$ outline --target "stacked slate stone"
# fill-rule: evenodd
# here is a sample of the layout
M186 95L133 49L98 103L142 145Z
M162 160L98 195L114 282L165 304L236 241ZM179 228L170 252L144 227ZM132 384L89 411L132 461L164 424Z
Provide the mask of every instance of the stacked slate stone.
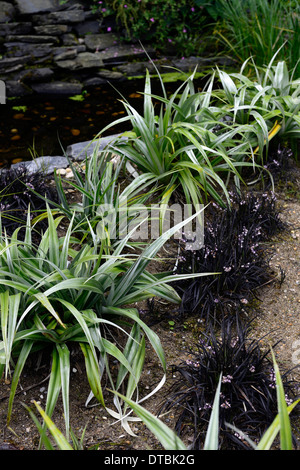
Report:
M126 63L133 58L141 57L145 58L145 53L141 47L133 44L122 44L116 34L108 32L103 19L99 13L92 13L89 8L89 2L70 0L62 6L58 0L14 0L12 1L0 1L0 79L5 82L7 96L22 96L34 93L75 95L81 93L84 88L105 83L109 81L122 79L124 75L121 71L112 70L115 66Z
M146 69L155 73L152 62L148 60L149 54L152 59L159 59L154 63L160 72L168 72L165 65L190 73L197 67L228 63L228 58L208 58L194 57L182 58L158 55L149 44L129 43L122 37L111 31L116 31L114 17L103 18L100 12L92 14L90 7L92 2L81 0L69 0L65 2L58 0L8 0L0 2L0 80L5 81L7 97L25 96L33 93L48 94L77 95L89 87L96 86L126 79L130 76L143 76Z

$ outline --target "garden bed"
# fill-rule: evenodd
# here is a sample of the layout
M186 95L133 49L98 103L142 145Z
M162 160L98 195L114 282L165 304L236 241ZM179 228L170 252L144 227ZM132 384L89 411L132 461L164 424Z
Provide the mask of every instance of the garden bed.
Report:
M281 218L288 226L288 230L272 240L272 254L270 265L278 279L269 283L258 291L258 296L262 301L258 301L255 310L255 317L250 337L261 338L262 351L280 341L274 351L281 370L286 371L299 363L300 299L299 293L300 273L300 223L299 216L300 202L298 196L300 176L300 170L295 166L291 170L278 195L278 204ZM86 426L83 444L85 449L112 450L157 450L163 447L142 422L133 423L131 427L136 437L129 436L121 425L113 419L101 405L93 403L85 406L90 390L85 371L85 366L81 352L74 348L71 361L70 404L70 421L71 427L76 436L80 438ZM1 449L37 450L39 439L38 431L23 404L32 408L34 399L44 408L49 374L49 362L45 351L41 356L37 355L30 360L20 381L9 427L5 426L10 384L2 379L1 396ZM157 300L152 311L146 302L140 305L148 324L159 336L166 356L167 366L167 379L165 385L153 396L143 404L147 410L156 415L164 401L174 380L172 365L178 365L191 357L190 350L194 351L199 335L203 327L196 316L183 319L177 314L175 308ZM141 395L145 395L158 384L164 374L156 355L149 353L146 360L140 384ZM64 430L64 424L62 403L59 402L52 419L60 429ZM175 427L176 410L172 410L161 418L171 428ZM291 378L299 383L300 373L299 368L292 371ZM105 390L105 398L108 404L112 401L112 394ZM192 434L184 437L186 445L192 444ZM285 274L284 282L280 285L281 269ZM291 420L298 429L299 422ZM149 344L146 351L150 351Z
M161 412L171 438L166 448L188 445L193 450L201 449L212 409L219 411L218 442L220 448L248 448L245 437L225 430L226 423L234 424L256 442L277 414L277 402L293 401L299 391L289 387L299 382L299 372L287 370L299 365L299 299L297 290L299 275L299 227L298 216L299 170L294 161L289 169L285 165L292 156L297 157L299 130L297 101L299 82L291 79L286 64L280 61L274 68L267 66L257 79L246 76L244 66L238 75L219 71L218 88L213 88L214 74L210 79L205 90L195 94L191 76L170 98L155 97L161 104L160 114L152 100L149 73L145 80L143 117L128 103L124 103L128 115L107 126L102 132L129 120L133 130L115 141L105 151L93 152L82 172L71 165L76 184L70 182L73 193L66 192L60 177L54 175L61 216L48 207L41 222L47 222L47 231L33 238L31 224L26 224L24 240L15 231L10 239L2 232L1 285L0 299L2 337L1 368L8 380L3 379L1 419L9 418L3 441L18 448L37 448L40 433L46 446L51 447L38 421L31 420L38 402L58 427L68 434L68 426L78 439L86 427L83 448L109 450L162 448L142 423L125 419L127 398L137 400L154 414ZM175 245L171 236L187 223L187 217L167 232L168 237L145 235L146 245L140 253L132 241L136 233L131 224L141 213L140 207L153 202L197 204L204 201L212 203L205 210L205 245L186 253L185 233ZM25 208L26 222L36 209L32 204L40 182L25 181L24 175L20 192L11 188L10 200L4 209L21 208L27 196L31 209L30 215ZM281 397L276 396L279 374L272 367L270 348L274 348L284 384ZM238 195L240 180L252 185L253 191ZM106 227L108 211L106 204L120 216ZM128 180L124 168L130 162L137 174ZM110 389L127 396L122 405ZM11 361L18 357L11 383L10 374ZM173 438L174 424L185 444ZM277 205L275 209L271 172L274 176ZM124 239L124 220L120 217L125 207L126 214ZM92 403L90 387L98 403ZM220 401L214 408L214 395ZM66 224L58 225L65 216ZM137 435L133 437L128 424ZM128 405L135 410L136 402ZM243 329L249 322L250 330Z

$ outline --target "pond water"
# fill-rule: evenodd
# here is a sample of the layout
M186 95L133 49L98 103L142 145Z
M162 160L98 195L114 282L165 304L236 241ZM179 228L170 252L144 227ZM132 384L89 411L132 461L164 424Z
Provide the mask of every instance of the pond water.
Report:
M19 161L30 160L35 157L46 156L56 156L63 155L68 145L93 139L104 127L119 118L127 115L121 100L120 92L136 110L142 113L143 101L142 93L144 89L144 79L122 82L112 86L108 84L90 89L83 95L83 99L79 100L74 97L50 96L44 96L38 95L6 100L6 104L0 105L0 167L6 167ZM130 129L130 125L126 123L109 130L106 135L117 133ZM152 92L162 96L161 88L159 82L154 80L151 84ZM164 85L168 93L172 93L180 84L169 83Z

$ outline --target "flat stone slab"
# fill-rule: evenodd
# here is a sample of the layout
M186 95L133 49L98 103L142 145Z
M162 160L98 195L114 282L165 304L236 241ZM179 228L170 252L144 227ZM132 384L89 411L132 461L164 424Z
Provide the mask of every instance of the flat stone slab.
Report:
M24 68L22 64L19 64L14 66L6 68L4 73L0 69L0 79L5 81L10 80L19 80L19 74L23 69Z
M79 94L82 92L83 86L81 83L71 83L67 82L53 81L55 82L43 83L37 83L32 85L32 90L39 94L52 95L61 95L70 96Z
M7 56L14 57L20 57L25 55L29 55L36 58L43 57L52 53L53 43L33 44L29 43L11 42L5 42L4 45L7 50Z
M0 72L4 72L8 69L15 66L22 64L28 63L30 60L30 56L28 55L25 56L15 57L4 58L0 60Z
M88 68L101 67L103 64L102 59L96 53L84 52L83 53L79 53L76 59L77 62L81 68Z
M101 69L97 74L98 76L107 80L120 80L125 77L124 76L121 72L117 71L113 71L108 69Z
M38 35L50 35L59 36L66 33L70 31L70 26L62 24L49 24L51 25L38 26L34 26L34 29Z
M75 34L71 33L66 33L62 35L62 42L64 46L71 46L78 45L79 43L78 39Z
M1 1L0 4L0 23L5 23L11 21L13 18L15 13L15 9L13 5L10 3Z
M131 62L133 63L128 63L120 65L116 67L119 72L127 75L128 76L135 76L144 75L147 68L149 71L149 73L156 73L156 71L152 63L150 62ZM162 67L158 64L156 64L157 69L162 72Z
M52 25L62 23L62 21L58 22L59 21L51 20L50 17L50 13L42 13L38 14L33 14L31 17L31 19L34 25L40 25L38 26L47 25Z
M76 48L71 48L73 49L70 49L60 53L60 54L55 55L55 59L54 57L55 62L59 65L59 61L72 60L76 58L77 56L77 52Z
M84 22L85 18L85 14L83 10L65 10L67 11L54 12L49 14L49 18L51 22L56 23L67 24L80 23Z
M15 42L35 44L40 44L44 43L53 44L57 44L60 42L59 41L55 36L51 35L10 35L6 36L6 41L9 42Z
M55 10L59 4L58 0L15 0L16 6L20 14L36 14L42 12L50 12Z
M22 81L30 83L48 80L52 78L54 74L53 70L47 67L41 67L39 68L34 68L26 70L22 73Z
M116 35L112 33L108 33L104 34L87 34L84 39L85 43L89 51L103 50L109 47L112 47L116 45L118 39Z
M103 78L95 76L96 77L91 77L85 80L84 79L83 85L84 83L84 87L88 88L91 87L100 86L104 84L107 84L107 80Z
M0 36L5 36L11 34L26 34L31 32L32 27L32 23L30 22L13 22L9 23L0 23Z
M16 168L21 166L25 166L29 174L33 174L38 172L42 172L46 175L52 174L57 169L67 168L69 165L68 159L66 157L58 156L46 156L37 158L32 161L19 162L11 165L11 168Z
M54 47L52 52L54 56L55 57L59 55L67 52L71 50L76 50L78 54L79 53L87 51L86 50L86 46L84 45L74 45L70 46L66 46Z
M77 55L74 59L60 60L55 60L57 66L64 69L73 70L87 69L98 68L104 65L103 64L102 60L97 53L83 52Z
M6 93L7 97L26 96L30 95L32 94L32 90L24 84L19 81L15 80L7 80L5 81L6 89Z
M142 48L135 45L124 45L120 44L122 45L117 45L98 52L99 57L105 62L113 62L124 61L129 59L145 57L145 52ZM147 52L151 54L155 52L151 48L147 48Z
M97 148L100 151L104 149L109 143L114 141L121 134L115 134L113 135L93 140L94 141L87 141L74 144L68 146L66 150L66 155L73 160L84 160L90 157Z

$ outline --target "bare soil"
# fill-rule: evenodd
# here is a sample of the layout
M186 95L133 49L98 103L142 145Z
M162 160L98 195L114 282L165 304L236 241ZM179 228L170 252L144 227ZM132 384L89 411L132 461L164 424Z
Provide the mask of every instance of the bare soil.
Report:
M281 370L284 371L299 366L291 372L291 377L299 383L300 373L300 239L300 171L295 167L278 186L276 191L281 212L281 217L288 225L288 230L272 241L273 255L270 264L280 279L282 269L286 275L283 283L271 282L258 292L261 301L257 305L256 317L253 326L253 337L261 339L262 348L266 348L280 340L275 349L275 354ZM136 436L129 435L115 419L101 406L85 406L90 390L86 377L84 361L75 348L72 355L70 395L70 408L71 426L76 436L80 437L85 427L84 448L89 449L96 447L100 450L153 450L162 449L161 445L142 422L134 422L131 427ZM22 376L15 400L11 422L6 427L6 417L10 384L2 379L0 383L0 449L38 450L39 434L35 425L25 408L24 404L34 409L33 400L39 402L45 408L49 361L45 352L42 357L38 356L32 359ZM157 317L157 323L150 326L159 336L165 352L168 369L166 382L159 392L143 403L146 409L156 414L167 393L172 380L172 365L180 363L188 357L190 349L194 347L199 333L199 325L196 319L190 319L184 325L175 319L175 324L172 330L167 320L172 317L172 311L162 302L160 310L166 312L165 316ZM147 355L140 386L141 395L145 395L155 388L163 376L162 367L152 349L147 345ZM60 402L52 418L55 424L64 432L63 408ZM171 413L163 417L163 421L172 429L174 425L175 416ZM112 406L112 394L105 390L105 396L108 406ZM299 421L296 425L299 431Z

